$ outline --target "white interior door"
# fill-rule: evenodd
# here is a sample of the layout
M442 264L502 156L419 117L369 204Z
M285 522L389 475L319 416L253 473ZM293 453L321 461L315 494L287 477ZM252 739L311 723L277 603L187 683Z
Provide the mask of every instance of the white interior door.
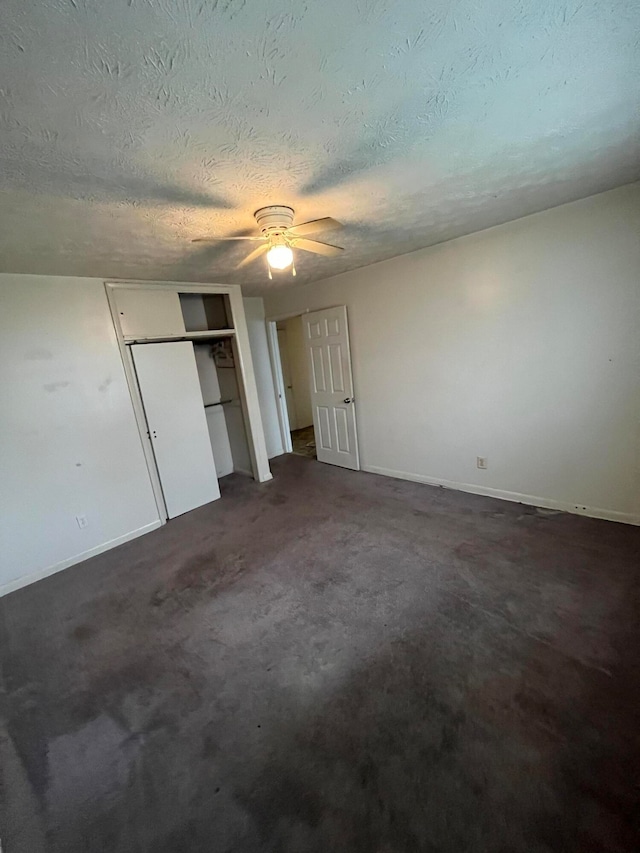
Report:
M311 384L311 396L317 456L320 461L356 470L360 469L357 441L356 424L346 306L340 306L303 315L305 339L308 348Z
M218 483L193 347L190 342L169 342L131 346L137 377L169 519L221 497Z

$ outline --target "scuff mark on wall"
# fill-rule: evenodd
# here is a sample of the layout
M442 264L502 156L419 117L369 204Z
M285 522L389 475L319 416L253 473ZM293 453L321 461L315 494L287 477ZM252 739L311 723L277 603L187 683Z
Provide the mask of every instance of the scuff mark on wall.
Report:
M25 353L25 360L48 360L53 358L53 353L49 350L45 348L35 348L32 350L30 350Z
M58 381L56 382L48 383L43 385L44 390L50 393L54 393L59 390L61 390L70 386L70 381Z

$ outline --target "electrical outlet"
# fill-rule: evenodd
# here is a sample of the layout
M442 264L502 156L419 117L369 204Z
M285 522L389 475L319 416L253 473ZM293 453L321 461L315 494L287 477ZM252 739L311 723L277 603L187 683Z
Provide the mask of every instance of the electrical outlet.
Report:
M477 468L480 469L487 469L487 458L485 457L477 457Z
M75 517L79 528L82 529L87 528L89 525L86 515L79 515Z

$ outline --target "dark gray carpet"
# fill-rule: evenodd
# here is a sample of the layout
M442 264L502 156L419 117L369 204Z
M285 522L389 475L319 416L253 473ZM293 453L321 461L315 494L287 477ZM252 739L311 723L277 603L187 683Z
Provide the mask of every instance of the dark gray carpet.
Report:
M640 708L639 529L346 471L291 455L274 461L275 481L262 485L235 475L223 482L223 499L172 522L162 529L1 600L1 646L7 726L2 745L3 853L139 853L249 853L253 851L399 853L414 851L541 853L548 851L638 851L638 823Z

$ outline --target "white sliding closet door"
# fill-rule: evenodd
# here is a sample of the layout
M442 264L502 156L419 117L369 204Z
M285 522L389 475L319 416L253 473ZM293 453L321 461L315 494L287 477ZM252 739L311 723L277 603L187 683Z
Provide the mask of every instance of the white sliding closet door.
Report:
M166 342L131 346L136 373L169 518L172 518L220 497L218 483L193 347L190 342Z

